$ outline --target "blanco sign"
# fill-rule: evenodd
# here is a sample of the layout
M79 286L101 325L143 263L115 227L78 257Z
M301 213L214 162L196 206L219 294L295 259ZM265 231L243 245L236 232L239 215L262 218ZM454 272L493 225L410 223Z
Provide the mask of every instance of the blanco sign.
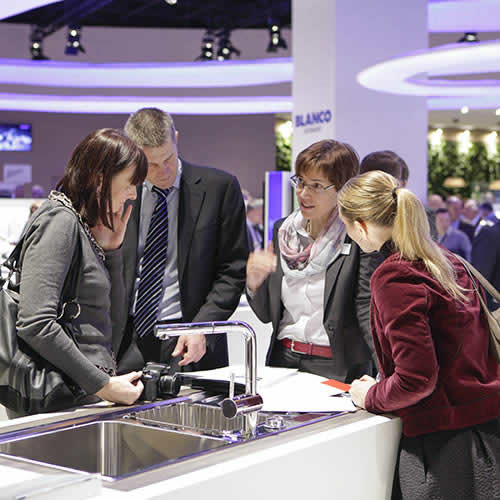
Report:
M17 185L21 185L32 182L32 165L26 164L4 164L3 173L3 179L5 183L13 184Z

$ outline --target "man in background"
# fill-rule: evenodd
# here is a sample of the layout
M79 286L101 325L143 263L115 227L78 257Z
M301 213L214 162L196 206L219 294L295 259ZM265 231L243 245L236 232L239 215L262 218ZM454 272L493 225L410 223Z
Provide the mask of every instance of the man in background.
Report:
M409 169L405 161L398 155L395 152L388 150L372 152L364 157L360 165L360 174L362 174L369 171L378 170L388 173L397 179L402 187L406 187L409 176ZM430 209L426 208L427 217L429 223L431 236L435 241L437 238L437 233L434 212Z
M472 248L472 263L495 288L500 291L500 221L492 226L484 227L475 238ZM496 310L500 305L494 301L491 296L487 293L487 299L489 310Z
M451 223L451 218L447 208L438 209L436 213L436 224L438 235L438 242L443 246L452 252L458 254L470 262L471 256L471 244L467 235L461 231L453 227Z
M226 366L228 362L227 341L225 335L188 335L161 341L154 336L153 328L158 321L166 323L219 321L228 319L237 307L245 282L245 269L248 252L245 209L242 194L237 179L228 173L211 168L192 165L178 157L178 134L171 115L156 108L144 108L131 115L125 125L125 133L143 149L148 160L148 173L146 181L138 190L137 198L128 225L123 245L124 261L124 277L130 312L126 325L116 325L119 331L114 348L118 355L118 372L141 369L146 361L170 363L171 372L196 369L208 369Z
M247 231L250 251L263 248L263 201L260 197L256 199L252 199L247 202Z
M464 206L462 200L458 196L452 195L454 196L449 196L446 200L446 207L449 213L451 221L451 224L454 229L458 229L463 211Z

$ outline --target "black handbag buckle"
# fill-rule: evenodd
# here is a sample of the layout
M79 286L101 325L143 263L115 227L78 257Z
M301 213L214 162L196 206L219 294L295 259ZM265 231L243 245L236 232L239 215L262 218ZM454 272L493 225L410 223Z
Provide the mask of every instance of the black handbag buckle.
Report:
M70 321L79 317L81 310L80 304L74 300L70 300L72 301L65 302L62 306L61 312L56 319L59 320L64 318L65 320Z

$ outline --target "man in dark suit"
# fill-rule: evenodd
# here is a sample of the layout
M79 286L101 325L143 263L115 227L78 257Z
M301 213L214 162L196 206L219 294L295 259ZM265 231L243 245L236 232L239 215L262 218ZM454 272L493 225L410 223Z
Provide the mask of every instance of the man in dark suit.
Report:
M172 371L215 368L228 365L227 341L224 335L188 335L161 341L154 337L153 328L157 321L176 323L226 320L236 310L245 282L245 268L248 252L245 209L242 194L236 177L220 170L192 165L178 157L177 143L178 133L169 114L155 108L144 108L131 115L125 126L125 133L142 147L148 159L148 175L146 181L138 190L138 194L123 243L124 263L124 277L129 306L129 315L126 324L116 325L117 333L114 340L114 349L118 354L118 368L120 372L141 368L147 360L169 363Z
M493 226L489 227L484 227L478 234L474 240L472 247L472 255L471 262L496 289L500 291L500 221ZM500 305L495 303L490 295L487 293L488 306L490 310L496 310Z
M398 179L402 187L406 187L409 179L409 169L405 161L398 155L395 152L388 150L373 152L364 157L360 165L360 174L363 174L369 171L379 170L387 173ZM434 210L428 207L425 207L430 229L431 236L436 242L438 237Z

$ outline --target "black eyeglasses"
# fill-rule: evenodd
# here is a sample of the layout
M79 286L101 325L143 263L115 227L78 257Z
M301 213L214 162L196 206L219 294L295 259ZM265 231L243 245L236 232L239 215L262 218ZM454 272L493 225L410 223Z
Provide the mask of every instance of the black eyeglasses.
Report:
M324 187L321 183L315 182L311 183L307 183L299 176L295 175L290 178L291 184L299 191L303 190L308 187L313 193L318 194L322 193L334 187L335 187L335 183Z

